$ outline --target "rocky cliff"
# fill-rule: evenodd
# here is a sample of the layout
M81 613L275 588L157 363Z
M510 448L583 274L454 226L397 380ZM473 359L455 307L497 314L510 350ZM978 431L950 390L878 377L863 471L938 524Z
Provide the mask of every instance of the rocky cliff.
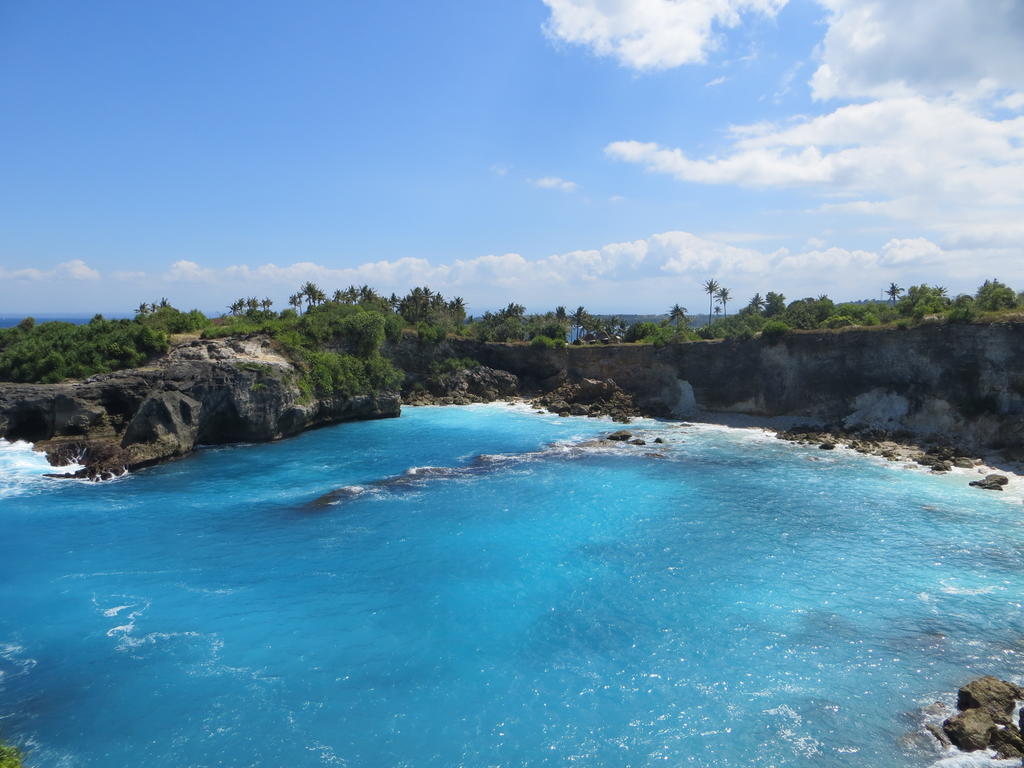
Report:
M718 412L765 417L790 417L847 428L870 427L950 440L975 449L999 448L1011 455L1024 451L1024 323L977 325L928 323L909 329L851 329L838 332L805 332L786 334L774 343L764 339L691 343L661 347L638 345L571 346L558 350L538 349L523 345L487 344L455 338L428 352L408 338L392 354L408 371L424 365L424 358L471 357L485 365L516 374L527 388L546 392L565 380L613 379L648 413L683 417Z
M48 385L0 383L0 438L35 442L55 464L85 463L84 476L104 478L132 468L144 466L190 453L196 445L271 440L299 433L311 427L349 420L399 416L400 400L396 393L351 397L308 398L299 390L299 371L264 338L254 337L241 339L198 340L176 345L153 366L95 376L83 381Z
M383 350L416 383L442 387L445 391L418 390L438 402L469 402L519 394L565 391L566 383L612 379L631 399L618 405L625 415L635 406L647 414L691 417L719 413L792 418L849 429L872 428L942 439L970 449L1001 449L1010 459L1024 459L1024 324L959 325L935 323L904 330L885 329L790 333L773 342L765 339L658 346L600 345L545 349L519 344L494 344L451 338L435 346L409 336ZM400 415L400 398L392 393L356 397L302 398L297 368L265 339L253 338L180 343L153 366L96 376L84 381L50 385L0 384L0 437L34 441L58 463L84 459L91 476L102 476L184 455L197 445L278 439L321 424ZM432 365L453 358L471 358L487 368L431 376Z

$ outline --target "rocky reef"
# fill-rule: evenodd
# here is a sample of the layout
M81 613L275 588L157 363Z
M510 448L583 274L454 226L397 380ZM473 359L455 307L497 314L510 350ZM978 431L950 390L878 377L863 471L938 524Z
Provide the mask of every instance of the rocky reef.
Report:
M396 392L352 397L311 397L300 388L300 371L264 337L194 340L178 344L151 366L94 376L83 381L44 385L0 383L0 437L35 442L55 466L84 465L75 475L92 479L107 479L127 471L186 455L198 445L273 440L295 434L312 427L349 420L394 417L400 414L400 398Z

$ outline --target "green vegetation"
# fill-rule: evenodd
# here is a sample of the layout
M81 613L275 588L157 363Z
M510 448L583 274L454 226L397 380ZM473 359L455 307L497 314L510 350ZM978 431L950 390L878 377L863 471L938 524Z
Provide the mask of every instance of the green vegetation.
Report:
M403 297L380 295L367 285L327 293L309 281L289 298L289 308L276 312L271 299L239 298L227 306L228 313L212 320L197 310L181 312L164 299L138 306L134 319L108 320L99 315L83 326L60 322L40 323L28 317L14 328L0 329L0 380L48 383L140 366L167 350L173 334L201 334L204 339L261 333L272 338L303 372L298 383L308 397L333 394L354 395L398 387L404 375L382 356L382 346L412 332L422 345L437 345L454 335L489 342L529 343L535 349L556 349L571 343L632 343L662 345L705 339L748 339L760 336L774 343L790 331L835 330L856 327L908 328L920 322L968 323L1021 315L1024 296L997 280L986 280L973 295L948 296L945 287L924 284L903 288L892 282L884 292L889 299L837 304L825 295L788 301L780 292L756 293L740 311L729 314L730 290L712 278L701 285L709 297L709 322L693 331L687 309L675 303L664 316L635 316L631 325L618 316L594 316L581 305L570 315L563 305L542 314L527 314L525 306L512 302L503 309L467 319L465 302L458 296L450 300L426 287L416 287Z
M85 325L57 322L37 324L29 317L13 328L0 330L0 380L50 383L69 378L83 378L94 374L143 365L153 356L165 352L169 344L166 332L132 320L108 320L98 315Z
M770 292L763 298L757 293L739 313L714 320L696 332L703 339L748 338L761 334L776 340L788 330L827 330L854 327L882 326L903 329L922 322L966 322L997 319L1003 314L1024 308L1024 300L1008 286L996 280L987 280L973 296L962 295L950 299L944 287L924 284L903 288L893 283L884 291L889 300L836 304L826 296L802 298L787 304L781 294ZM714 280L704 283L705 291L719 297L722 289ZM724 310L725 302L718 300ZM713 284L714 291L707 290Z
M22 768L23 764L23 757L22 752L18 749L0 742L0 768Z
M314 284L308 283L288 302L303 313L291 308L275 314L270 300L240 299L229 305L232 314L205 328L202 333L204 339L258 333L270 336L304 372L298 383L306 397L337 395L350 396L398 388L405 375L379 353L385 340L398 341L405 323L392 311L390 302L366 287L364 292L352 287L352 293L336 292L337 299L330 299Z

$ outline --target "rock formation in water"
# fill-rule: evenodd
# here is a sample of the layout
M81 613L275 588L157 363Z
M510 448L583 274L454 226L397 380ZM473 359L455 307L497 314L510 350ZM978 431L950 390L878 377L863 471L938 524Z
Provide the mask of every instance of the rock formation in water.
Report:
M943 722L942 730L949 742L963 751L975 751L990 748L1001 758L1024 758L1024 740L1020 731L1024 728L1024 712L1019 723L1014 723L1012 717L1018 700L1024 699L1024 690L1012 683L988 676L974 680L958 691L957 707L960 712ZM935 734L944 743L943 739Z
M399 416L400 400L396 392L352 397L305 397L299 386L300 371L265 338L253 337L190 341L176 346L152 366L90 377L84 381L42 385L0 383L0 437L35 442L57 466L75 463L86 465L79 475L102 480L129 470L189 454L196 445L271 440L296 434L307 428L349 420Z

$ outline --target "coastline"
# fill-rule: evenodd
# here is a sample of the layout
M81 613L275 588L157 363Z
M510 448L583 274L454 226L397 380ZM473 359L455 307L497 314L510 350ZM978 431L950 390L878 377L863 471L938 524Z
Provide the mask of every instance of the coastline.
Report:
M974 490L1008 500L1024 502L1024 463L1009 461L996 454L988 453L975 459L976 463L970 468L953 466L945 472L934 472L929 467L915 462L915 456L927 455L928 445L925 441L891 441L897 453L896 459L888 459L879 454L850 447L849 442L857 438L833 436L835 441L833 450L844 456L864 458L890 468L938 477L947 476L964 480L964 484L995 473L1005 476L1009 482L999 491ZM702 412L687 418L658 416L649 414L631 416L635 420L648 420L682 426L708 427L751 432L769 439L810 448L816 445L813 441L798 441L781 438L779 433L806 423L805 419L791 416L775 417L759 417L730 413ZM486 402L475 402L462 405L436 402L402 405L410 408L433 407L514 407L528 414L560 417L556 412L535 407L536 397L517 396ZM567 414L564 418L591 418L607 422L610 433L623 428L628 430L633 421L624 425L606 416L574 416ZM644 429L640 423L638 430Z

